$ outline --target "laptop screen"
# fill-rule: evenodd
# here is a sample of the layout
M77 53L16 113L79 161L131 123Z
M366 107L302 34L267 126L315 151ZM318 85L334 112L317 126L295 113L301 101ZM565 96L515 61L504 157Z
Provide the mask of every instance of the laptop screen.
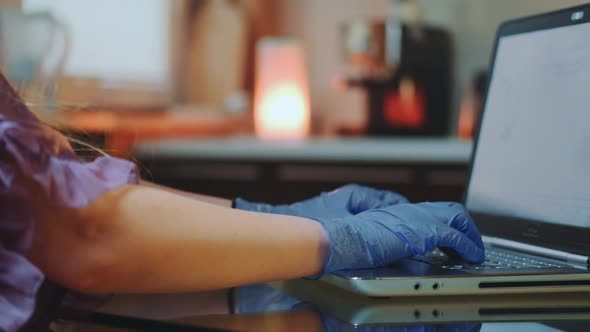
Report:
M590 227L590 38L590 22L499 37L494 66L480 129L477 151L473 161L471 178L466 197L466 206L471 211L579 227Z

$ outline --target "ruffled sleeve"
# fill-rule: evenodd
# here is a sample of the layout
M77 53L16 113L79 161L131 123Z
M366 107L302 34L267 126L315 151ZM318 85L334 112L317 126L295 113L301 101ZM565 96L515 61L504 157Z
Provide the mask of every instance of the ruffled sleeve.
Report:
M60 206L77 208L85 206L107 191L127 184L138 183L139 177L135 165L128 161L110 157L101 157L91 162L83 162L78 158L65 137L55 130L39 121L27 108L0 74L0 313L0 331L16 331L30 316L34 307L35 295L43 279L42 273L23 256L30 246L33 236L35 222L30 208L32 203L25 190L15 180L17 175L23 176L37 183L44 192L47 199Z

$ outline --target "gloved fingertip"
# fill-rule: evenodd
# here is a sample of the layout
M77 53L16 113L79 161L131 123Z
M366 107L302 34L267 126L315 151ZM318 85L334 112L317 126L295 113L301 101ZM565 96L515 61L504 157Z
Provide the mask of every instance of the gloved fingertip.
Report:
M458 250L455 248L452 249L457 252L461 259L465 260L472 263L480 263L484 262L485 258L485 252L477 247L473 246L472 248L462 248Z
M485 251L478 247L473 243L469 243L471 244L465 244L465 249L462 253L462 255L463 259L467 260L473 263L482 263L485 259Z
M474 263L483 263L485 260L485 251L479 248L473 253L475 254L471 257L469 258L465 258L467 259Z
M475 224L467 212L467 211L463 210L463 211L459 213L454 217L452 219L449 226L450 226L462 232L478 246L479 248L484 249L484 245L482 240L481 235Z
M485 250L481 248L464 234L454 229L441 237L439 245L443 247L447 247L453 250L459 254L463 259L476 263L480 263L484 261L485 257Z

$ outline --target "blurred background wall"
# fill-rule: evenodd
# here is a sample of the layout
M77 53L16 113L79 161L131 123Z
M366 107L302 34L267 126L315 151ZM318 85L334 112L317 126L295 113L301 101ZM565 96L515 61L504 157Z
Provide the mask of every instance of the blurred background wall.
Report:
M301 40L306 48L310 82L311 103L316 133L333 133L337 128L349 126L354 127L366 122L365 94L355 89L344 91L335 88L333 82L346 71L342 53L341 31L343 23L356 17L383 18L392 14L392 1L388 0L108 0L99 1L79 0L0 0L2 6L21 6L27 11L48 10L69 28L71 35L71 47L58 93L61 100L145 105L192 104L221 108L228 96L235 92L244 92L250 99L253 89L254 42L263 36L290 36ZM476 72L486 68L495 30L500 22L510 18L581 4L582 0L416 0L423 22L448 29L455 44L455 80L453 84L453 131L455 130L460 97L466 85Z

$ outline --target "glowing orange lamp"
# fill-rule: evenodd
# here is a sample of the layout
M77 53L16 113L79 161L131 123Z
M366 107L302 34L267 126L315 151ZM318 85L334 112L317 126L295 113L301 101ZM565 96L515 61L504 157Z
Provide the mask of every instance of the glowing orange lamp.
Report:
M305 66L304 51L300 44L296 40L281 38L263 38L257 43L256 56L256 71L254 101L254 117L256 134L260 139L281 140L303 140L309 133L310 117L309 89Z

